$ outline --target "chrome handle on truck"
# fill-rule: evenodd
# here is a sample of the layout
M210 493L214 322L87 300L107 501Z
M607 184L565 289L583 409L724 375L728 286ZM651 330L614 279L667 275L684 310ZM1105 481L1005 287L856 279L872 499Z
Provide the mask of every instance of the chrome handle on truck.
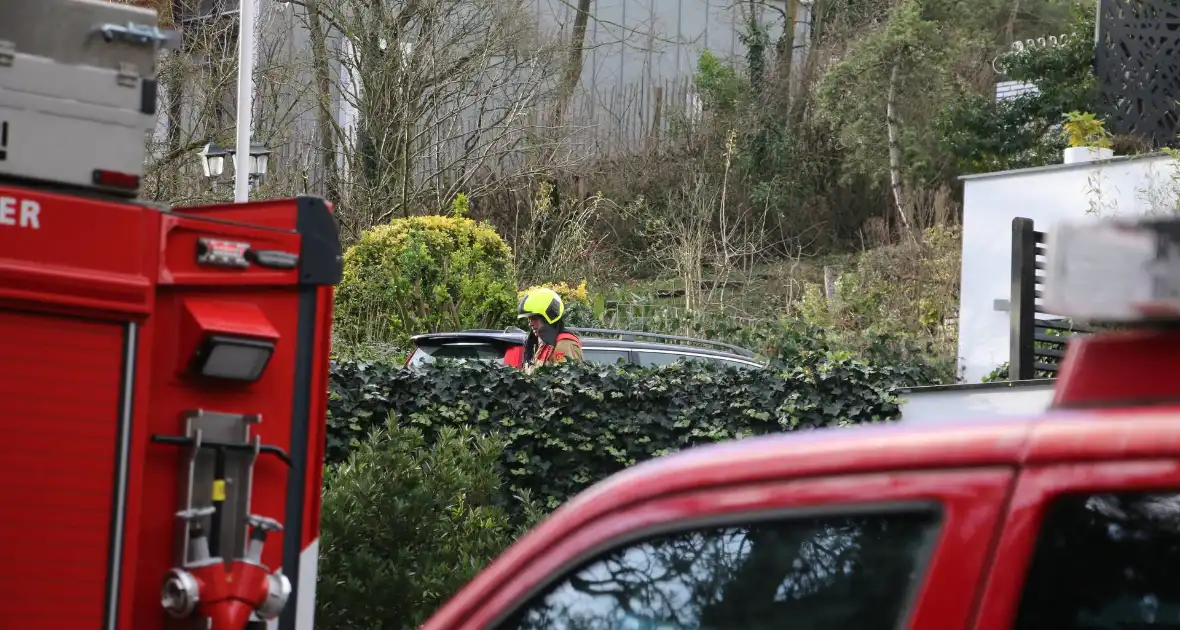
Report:
M96 29L106 42L110 43L116 40L140 46L149 46L166 49L174 48L178 42L178 32L174 30L162 30L158 27L130 22L123 25L111 23L103 24Z

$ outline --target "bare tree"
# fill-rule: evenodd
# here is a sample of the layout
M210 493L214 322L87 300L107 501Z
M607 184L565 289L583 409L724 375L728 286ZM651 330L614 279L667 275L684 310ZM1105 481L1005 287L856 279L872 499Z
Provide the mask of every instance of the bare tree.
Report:
M162 25L182 27L183 44L178 50L161 53L158 65L159 92L157 130L148 136L148 158L143 189L145 197L175 205L187 205L230 199L232 186L218 186L205 177L197 152L210 141L228 149L234 145L238 16L215 13L203 16L199 0L180 0L171 3L158 1ZM260 14L255 81L253 124L254 136L275 151L278 162L259 189L258 195L287 195L305 191L307 184L302 160L305 129L299 123L309 106L309 89L301 77L301 58L284 36L282 7L269 7ZM232 163L228 159L223 178L233 177Z
M701 164L685 176L681 188L669 192L665 202L651 205L639 204L629 208L632 218L639 222L651 246L647 256L656 267L675 275L683 286L684 309L699 312L711 307L726 309L726 289L734 277L752 273L756 261L770 250L766 210L744 202L734 203L730 188L731 167L737 150L735 133L730 132L723 148L721 172L717 173ZM706 280L706 271L712 272L712 279Z
M438 211L460 191L478 198L481 187L507 185L570 161L568 151L541 151L542 145L558 144L560 139L536 131L537 111L550 100L560 68L558 42L540 31L530 4L524 0L405 0L379 3L369 0L296 0L311 31L321 126L332 126L333 148L324 149L329 133L321 130L320 148L339 153L339 196L343 207L340 217L347 236L354 237L368 227L421 210ZM340 110L329 116L329 92L335 94Z
M298 0L265 4L259 16L253 135L271 147L273 166L258 194L311 192L335 201L345 240L357 238L364 229L398 216L442 211L460 191L475 199L490 193L536 188L539 181L553 181L589 156L577 142L575 123L563 123L565 108L579 88L589 22L594 20L592 0L578 0L567 17L543 15L531 0ZM233 143L237 40L237 15L197 15L203 2L180 0L167 6L184 20L185 49L161 59L161 125L150 140L153 158L148 175L150 197L172 203L193 203L229 197L228 186L216 187L203 177L197 152L208 141L229 149Z
M592 0L577 0L574 20L565 59L560 91L557 98L556 111L554 117L556 124L563 124L565 120L565 110L575 91L581 77L584 61L585 38L592 8Z
M337 159L337 131L332 108L334 89L331 71L331 60L328 53L328 28L320 14L321 0L308 0L305 6L306 14L306 21L312 48L312 66L315 82L317 149L325 179L325 197L336 204L341 200L341 185Z

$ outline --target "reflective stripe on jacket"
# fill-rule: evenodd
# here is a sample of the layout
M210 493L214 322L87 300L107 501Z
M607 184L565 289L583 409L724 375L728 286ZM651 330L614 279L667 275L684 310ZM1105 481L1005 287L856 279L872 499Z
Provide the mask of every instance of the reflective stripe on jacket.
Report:
M535 355L534 360L530 366L530 371L541 365L557 363L569 359L579 362L583 362L583 354L580 339L572 333L563 332L558 335L555 346L539 345Z

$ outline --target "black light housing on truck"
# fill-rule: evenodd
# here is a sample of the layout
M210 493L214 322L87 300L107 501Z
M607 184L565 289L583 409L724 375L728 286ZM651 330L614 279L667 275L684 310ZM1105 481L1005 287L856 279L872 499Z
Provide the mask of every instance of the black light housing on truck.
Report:
M274 352L275 344L270 341L222 335L213 335L206 338L198 348L193 358L193 368L198 374L210 378L243 381L255 381L260 378Z
M178 332L181 349L177 368L180 373L198 378L245 383L258 381L266 369L279 342L280 336L263 311L255 304L226 299L190 298L185 300L185 307Z

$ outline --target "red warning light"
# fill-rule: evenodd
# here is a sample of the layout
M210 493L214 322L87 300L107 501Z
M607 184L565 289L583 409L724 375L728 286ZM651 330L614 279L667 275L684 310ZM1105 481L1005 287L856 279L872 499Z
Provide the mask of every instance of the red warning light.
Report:
M140 186L140 177L137 175L106 170L94 170L92 177L95 185L111 188L115 188L127 190L137 190Z

